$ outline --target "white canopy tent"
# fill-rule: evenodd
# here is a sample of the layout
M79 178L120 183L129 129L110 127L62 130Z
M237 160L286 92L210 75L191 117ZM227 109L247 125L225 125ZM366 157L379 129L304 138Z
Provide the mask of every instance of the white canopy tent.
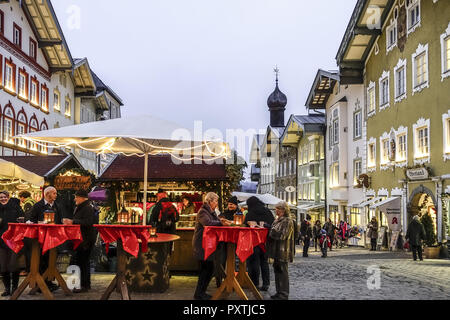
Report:
M253 196L254 196L261 200L264 204L273 206L277 204L283 200L274 196L270 194L257 194L249 193L237 192L233 192L232 195L237 197L239 202L244 202L249 198Z
M0 179L8 179L12 180L16 179L17 183L22 182L30 183L36 186L40 187L44 185L44 178L17 165L11 162L1 159L0 160Z
M174 161L184 162L189 161L213 161L217 159L226 158L230 155L229 146L225 143L216 139L203 140L203 132L194 132L171 122L148 115L130 117L93 122L49 130L35 132L17 136L14 138L22 138L40 144L52 144L56 147L75 147L99 154L114 154L121 153L129 156L134 155L145 157L144 180L144 194L143 207L145 212L147 196L148 156L164 153L172 155ZM147 220L143 218L144 226Z

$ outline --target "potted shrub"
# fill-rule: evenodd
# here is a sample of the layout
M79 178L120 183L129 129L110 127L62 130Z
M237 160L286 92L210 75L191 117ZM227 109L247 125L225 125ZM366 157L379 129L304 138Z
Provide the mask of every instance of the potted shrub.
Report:
M436 233L435 233L433 221L430 214L426 212L421 218L421 222L424 227L425 231L425 237L424 241L425 245L424 254L428 259L435 259L439 258L439 253L440 249L439 248L436 244Z

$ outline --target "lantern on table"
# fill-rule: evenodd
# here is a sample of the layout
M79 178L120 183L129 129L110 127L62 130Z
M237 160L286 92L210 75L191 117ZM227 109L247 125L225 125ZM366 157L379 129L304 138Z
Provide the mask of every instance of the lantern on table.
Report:
M237 225L242 225L244 222L244 215L242 214L234 214L233 221L234 224Z
M48 210L44 211L44 223L49 224L54 224L55 222L55 212L52 210Z
M118 213L117 218L117 222L121 224L128 224L130 219L130 215L128 211L127 211L124 206L121 211Z
M157 237L157 230L155 226L150 226L150 236L153 237Z

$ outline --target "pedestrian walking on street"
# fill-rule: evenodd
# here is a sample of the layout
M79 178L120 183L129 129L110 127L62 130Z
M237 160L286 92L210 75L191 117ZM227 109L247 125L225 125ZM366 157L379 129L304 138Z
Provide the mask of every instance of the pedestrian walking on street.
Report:
M306 219L301 223L300 230L300 235L303 242L303 257L308 257L308 249L310 245L310 242L312 238L312 229L310 221L311 220L311 216L307 213Z
M194 295L194 299L199 300L208 300L212 297L206 293L207 288L212 278L214 271L214 258L215 254L210 255L207 260L204 260L204 250L202 245L204 226L216 226L229 225L232 223L225 219L219 219L215 212L218 205L219 196L213 192L208 192L205 197L205 202L197 213L196 224L194 234L192 241L193 253L194 257L199 261L199 277Z
M330 240L330 251L332 251L332 246L334 242L335 238L335 231L336 227L332 222L330 218L329 218L323 227L325 229Z
M75 202L76 206L74 210L73 219L63 218L63 224L69 225L76 224L80 225L83 241L77 248L75 251L75 256L76 264L80 267L81 275L81 289L73 289L73 293L84 293L91 289L90 270L90 256L96 240L97 232L93 226L95 222L95 212L93 207L88 199L88 191L80 190L75 192Z
M8 223L18 223L17 219L24 216L22 209L14 202L9 199L9 192L3 190L0 194L0 270L5 289L1 296L9 296L17 289L18 285L20 272L19 273L17 262L17 254L5 244L1 237L8 228Z
M248 264L247 264L249 276L256 287L259 287L259 278L261 272L262 280L262 285L259 289L262 291L267 291L270 284L270 273L267 254L258 245L254 250L253 254L248 259ZM265 228L270 228L275 219L271 211L265 206L263 202L256 197L253 196L246 200L248 207L248 212L245 218L244 223L249 226L252 224L263 224Z
M422 252L422 240L424 240L426 235L425 230L423 225L420 221L418 215L415 215L412 220L408 227L407 233L405 237L407 241L409 241L411 249L413 253L413 260L416 261L417 259L417 252L419 257L420 261L423 261Z
M327 251L328 247L332 248L331 247L330 239L325 229L321 229L320 232L319 242L322 253L322 258L328 257L327 256Z
M370 238L371 242L371 247L370 251L376 251L377 244L378 230L378 223L376 217L372 217L372 218L368 226L368 237Z
M347 235L348 227L347 223L345 221L341 220L339 224L338 233L338 237L340 240L340 248L347 244L348 239Z
M289 286L288 263L293 261L295 253L294 232L294 223L295 217L291 216L289 207L287 203L282 201L275 206L276 210L276 218L269 233L267 244L267 249L269 257L274 259L273 267L275 276L276 294L270 297L271 299L278 300L287 300L289 296Z
M321 230L322 228L320 220L317 220L314 225L313 230L314 244L315 248L315 252L317 252L318 245L320 250L319 240L320 242L321 234Z

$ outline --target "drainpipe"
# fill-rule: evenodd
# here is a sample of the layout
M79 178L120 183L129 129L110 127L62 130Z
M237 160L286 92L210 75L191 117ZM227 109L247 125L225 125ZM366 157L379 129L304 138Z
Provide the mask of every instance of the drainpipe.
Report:
M325 203L325 220L330 217L328 215L327 194L327 189L328 191L327 184L327 152L326 129L326 120L325 123L323 126L324 146L324 183Z

